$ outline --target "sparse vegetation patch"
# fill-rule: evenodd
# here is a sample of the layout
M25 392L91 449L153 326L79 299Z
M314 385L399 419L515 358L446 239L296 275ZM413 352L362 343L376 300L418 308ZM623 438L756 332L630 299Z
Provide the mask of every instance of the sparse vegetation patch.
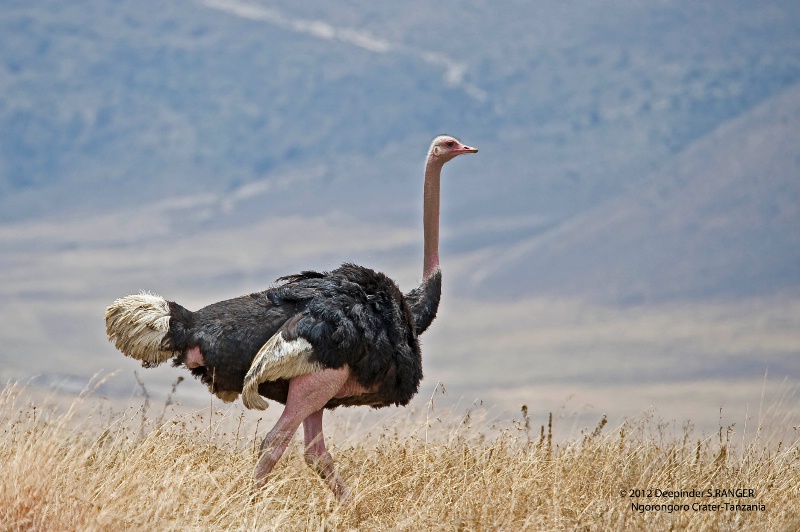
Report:
M20 386L8 385L0 396L0 460L4 465L0 481L0 529L5 530L483 530L788 530L800 527L800 448L791 418L784 420L783 431L768 433L759 425L746 440L739 437L735 427L721 424L717 435L697 436L688 422L674 435L667 425L646 414L611 430L604 417L573 440L558 437L558 418L534 427L527 408L508 426L486 425L474 407L458 416L429 411L404 411L380 425L340 442L336 455L341 474L352 486L353 498L342 506L304 462L296 441L262 490L253 490L251 476L263 427L232 410L177 413L172 393L161 409L147 402L116 412L106 402L87 393L60 409L46 400L33 400ZM333 422L345 422L350 410L336 416Z

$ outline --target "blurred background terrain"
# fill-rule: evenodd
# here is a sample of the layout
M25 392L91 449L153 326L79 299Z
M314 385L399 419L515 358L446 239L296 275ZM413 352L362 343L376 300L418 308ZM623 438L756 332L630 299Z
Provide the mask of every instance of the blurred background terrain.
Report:
M328 270L348 260L386 272L407 290L422 276L421 185L424 153L434 134L452 133L481 152L449 164L443 175L442 256L445 284L439 318L422 339L426 373L419 401L427 401L439 381L452 401L480 402L502 415L527 404L537 424L552 410L617 421L649 410L714 431L721 407L737 419L759 414L800 380L800 3L789 1L470 1L434 4L415 0L390 6L366 1L310 2L224 0L28 2L9 0L0 11L0 379L67 391L80 388L97 372L122 371L103 385L102 393L125 398L137 392L133 363L105 341L103 310L115 298L146 289L193 308L268 287L276 277L304 269ZM179 370L167 367L140 373L155 393L166 394ZM205 388L193 380L180 389L182 401L208 404Z

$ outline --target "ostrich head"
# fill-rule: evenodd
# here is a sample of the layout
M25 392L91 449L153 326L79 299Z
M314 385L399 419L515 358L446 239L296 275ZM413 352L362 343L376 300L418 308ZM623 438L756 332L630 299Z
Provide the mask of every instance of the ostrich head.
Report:
M448 161L461 154L468 153L477 153L477 149L466 145L454 137L447 135L440 135L433 139L432 143L429 150L428 157L429 161L443 164Z
M429 279L439 271L439 255L438 250L439 240L440 176L443 165L448 161L459 155L466 153L477 153L477 149L466 145L454 137L447 135L440 135L433 139L428 153L425 171L423 217L424 241L424 252L423 279Z

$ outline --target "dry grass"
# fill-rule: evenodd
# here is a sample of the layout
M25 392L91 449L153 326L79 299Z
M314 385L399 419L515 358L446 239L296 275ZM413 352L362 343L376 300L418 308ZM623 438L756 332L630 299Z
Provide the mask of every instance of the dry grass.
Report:
M0 395L0 464L0 527L4 530L520 530L795 530L800 528L800 448L791 419L783 419L783 432L767 434L763 427L735 446L727 426L711 437L696 437L688 424L679 435L667 435L667 427L646 416L610 430L603 420L576 438L560 441L550 427L532 427L525 409L516 423L503 428L479 428L472 411L450 421L436 421L430 410L416 414L406 412L359 436L329 438L342 476L354 491L351 503L341 507L302 460L298 442L288 450L265 489L253 494L250 484L256 446L265 429L233 413L168 413L172 407L153 417L144 406L114 413L100 400L82 396L64 408L45 407L46 401L31 401L21 388L11 385ZM632 490L712 490L725 488L753 489L753 497L736 496L664 498L630 497ZM691 504L756 504L758 509L692 510ZM691 509L637 511L632 504L688 504ZM334 417L340 423L350 414L345 412Z

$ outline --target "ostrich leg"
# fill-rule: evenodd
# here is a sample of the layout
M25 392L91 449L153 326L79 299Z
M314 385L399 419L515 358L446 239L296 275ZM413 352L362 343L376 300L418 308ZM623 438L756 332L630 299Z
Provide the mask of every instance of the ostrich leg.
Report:
M322 430L322 419L324 410L320 409L310 415L303 421L305 447L305 460L329 486L339 501L344 501L349 498L350 492L337 472L332 458L325 446Z
M321 410L328 401L336 395L348 379L350 372L348 365L338 369L326 369L318 372L302 375L294 378L290 381L288 395L284 411L276 424L265 437L260 447L260 457L256 466L254 474L255 485L258 489L265 484L268 476L277 462L281 457L300 424L311 415ZM321 423L321 413L318 418Z

